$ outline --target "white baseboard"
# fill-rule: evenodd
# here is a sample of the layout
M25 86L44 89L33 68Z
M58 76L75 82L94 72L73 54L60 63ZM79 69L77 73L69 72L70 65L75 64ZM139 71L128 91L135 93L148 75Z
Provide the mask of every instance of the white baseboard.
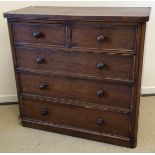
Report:
M142 95L149 94L155 94L155 86L153 87L142 87L141 89L141 93Z
M1 103L14 102L18 102L18 100L17 95L0 95L0 105Z

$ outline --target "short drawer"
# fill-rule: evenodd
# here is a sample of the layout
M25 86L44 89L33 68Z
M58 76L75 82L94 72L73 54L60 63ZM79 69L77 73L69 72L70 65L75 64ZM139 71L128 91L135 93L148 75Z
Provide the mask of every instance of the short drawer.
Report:
M98 104L105 105L120 107L124 107L129 108L131 103L132 93L132 86L131 84L112 82L108 82L102 81L92 80L73 78L58 76L41 75L35 74L29 74L22 72L24 73L19 73L19 77L21 89L22 94L23 93L30 94L34 94L43 96L47 96L55 98L70 100L74 100L82 102L86 102Z
M133 79L134 65L134 56L129 55L125 55L107 54L102 53L80 52L70 52L58 50L57 51L53 50L44 49L24 48L16 48L16 52L17 62L18 67L23 68L37 70L53 72L57 72L63 74L72 74L80 76L90 76L100 78L108 78L115 79L128 80L132 81Z
M39 44L52 45L65 46L66 40L66 30L65 25L61 24L36 24L16 23L14 24L13 24L14 42L17 43L22 43Z
M84 25L80 24L82 25L73 25L72 28L72 46L75 47L82 47L91 48L106 49L115 50L119 49L126 50L133 50L135 49L136 33L136 27L134 26L109 26L111 25L106 26L102 25L103 26L94 26ZM97 25L99 23L95 24Z
M89 108L85 108L81 106L69 105L51 102L26 99L22 99L21 102L22 106L23 118L28 119L39 121L56 124L69 126L75 128L79 128L92 131L103 133L105 133L127 137L130 135L130 127L129 129L130 124L130 120L128 115L122 113L112 112L100 110Z

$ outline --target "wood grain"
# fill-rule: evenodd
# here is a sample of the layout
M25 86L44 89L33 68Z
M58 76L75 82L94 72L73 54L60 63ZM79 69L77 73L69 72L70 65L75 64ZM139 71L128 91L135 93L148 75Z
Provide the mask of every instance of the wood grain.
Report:
M126 80L133 81L134 78L132 73L134 72L133 67L134 69L134 56L128 55L118 55L99 53L88 53L90 52L84 53L83 51L79 52L74 52L58 50L52 50L36 48L23 48L17 47L15 51L16 51L17 63L18 68L22 68L36 70L40 70L40 72L46 71L54 73L56 72L60 74L71 74L85 76L90 76L102 78L108 78ZM97 68L99 64L104 64L104 67L101 69ZM39 64L37 63L37 59L43 59L43 61Z
M29 43L38 44L42 44L49 45L47 44L54 45L65 46L66 42L66 30L65 25L61 25L55 24L51 25L47 24L46 25L32 24L19 23L17 24L13 24L14 42L19 43L17 42ZM36 37L33 36L33 33L38 33L36 32L40 33L40 36L36 38Z
M36 120L45 122L50 123L64 125L76 128L80 128L85 129L92 131L96 131L100 133L109 133L113 135L123 136L125 137L129 137L130 133L129 126L129 116L124 114L118 113L114 113L106 111L102 111L88 108L82 108L77 106L53 103L49 102L41 101L42 102L29 100L28 99L24 99L22 100L23 114L23 118L25 119ZM103 119L103 123L99 124L97 123L98 119ZM43 115L43 111L47 110L47 113ZM29 110L32 109L33 113Z
M134 21L138 22L147 21L149 20L150 8L142 7L124 7L126 8L120 7L73 7L58 7L32 6L27 8L19 9L17 10L4 13L4 17L11 18L50 18L53 20L64 20L76 20L80 19L85 20L93 20L112 21Z
M79 24L73 25L72 26L72 37L71 46L76 47L96 48L107 49L116 49L131 50L135 50L135 45L136 27L134 26L132 27L131 25L130 27L126 26L110 26L99 25L96 22L96 25L91 25L91 26L87 24L83 24L77 25ZM103 41L99 41L96 39L100 36L102 36L104 37Z
M4 13L4 17L8 19L8 24L15 72L21 118L23 126L25 126L86 138L133 148L136 147L137 140L139 105L142 65L145 28L146 22L149 18L150 8L80 8L74 7L70 8L62 7L29 7Z
M75 78L68 78L56 76L49 76L34 74L28 74L20 73L19 75L21 88L21 92L24 93L33 94L37 94L43 96L50 96L55 98L66 99L76 100L84 102L107 105L110 106L123 107L130 108L131 104L132 94L132 85L128 84L119 84L116 82L107 82L92 80L87 80ZM46 85L45 89L40 89L40 85L41 83L45 83ZM99 96L98 97L97 92L101 90L103 91L103 96Z

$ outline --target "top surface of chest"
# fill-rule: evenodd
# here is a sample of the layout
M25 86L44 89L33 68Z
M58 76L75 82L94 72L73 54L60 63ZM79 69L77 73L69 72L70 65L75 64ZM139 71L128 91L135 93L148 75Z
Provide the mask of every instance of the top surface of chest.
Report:
M129 21L134 22L134 21L138 22L147 21L149 20L150 8L148 7L56 7L38 6L30 7L29 7L8 12L4 13L4 16L8 18L44 18L67 20L92 20L111 21Z

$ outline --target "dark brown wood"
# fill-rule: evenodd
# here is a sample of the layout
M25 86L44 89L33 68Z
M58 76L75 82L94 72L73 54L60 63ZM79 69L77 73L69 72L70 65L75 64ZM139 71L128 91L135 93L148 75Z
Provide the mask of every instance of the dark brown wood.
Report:
M52 20L87 20L94 21L92 20L111 21L128 21L132 22L134 21L138 22L147 21L149 20L150 8L142 7L124 7L126 8L120 7L73 7L56 7L32 6L27 8L19 9L17 10L4 13L4 17L11 18L45 18L47 19L48 18Z
M41 49L35 48L22 48L17 47L16 49L17 63L18 67L24 69L24 68L36 70L54 72L58 72L64 74L71 74L84 76L90 76L103 78L107 78L120 79L133 81L134 78L132 74L133 73L134 63L134 56L130 55L113 55L115 54L93 53L88 52L86 53L73 51L73 52L68 51L56 50ZM104 68L100 69L99 64L103 64L102 63L104 64ZM40 63L38 65L37 58ZM42 59L42 62L40 62L40 59Z
M13 24L14 42L16 43L20 42L21 43L29 43L38 44L42 44L49 45L47 44L54 45L65 46L66 42L66 30L65 25L54 24L50 25L48 24L44 25L40 24L35 24L17 23L19 24L15 23L17 24Z
M141 78L142 72L143 56L144 47L145 33L146 23L144 23L140 25L138 31L138 37L139 41L137 47L138 54L137 55L136 60L137 58L136 62L136 66L137 66L135 70L135 83L134 90L133 103L132 107L133 111L133 114L131 118L131 139L133 139L133 144L136 148L137 143L137 139L138 125L139 109L140 100L141 86Z
M55 98L65 99L72 100L77 100L83 102L93 103L98 104L102 104L112 106L130 108L132 96L132 85L130 84L122 84L115 82L106 82L95 80L87 80L75 78L62 77L58 76L49 76L34 74L29 74L24 72L19 74L21 88L21 92L27 94L35 94L43 96L49 96ZM43 83L47 84L46 85L45 89L40 89L40 85ZM96 95L98 91L102 91L101 90L104 92L103 95Z
M21 105L19 101L20 101L20 95L19 97L20 91L20 87L19 83L18 74L16 68L17 65L16 62L17 64L16 59L15 49L13 43L13 37L12 24L11 25L8 21L8 29L10 40L11 49L13 62L13 66L15 75L17 90L17 94L19 105L20 117L22 117Z
M114 135L111 135L103 133L95 132L91 132L83 129L68 127L70 126L65 126L57 124L51 124L44 122L36 121L34 120L22 119L22 125L26 127L29 127L44 130L59 133L69 135L76 137L80 137L92 140L101 141L99 142L104 142L117 145L124 146L132 148L136 147L132 144L133 142L128 138L122 137Z
M143 50L146 20L148 21L150 12L150 8L88 8L42 7L29 7L24 9L4 13L4 16L7 17L16 79L21 119L24 126L85 138L133 148L136 147L137 142L138 120L140 91L143 54Z
M135 26L112 26L108 25L110 26L99 25L98 26L96 22L96 25L92 25L90 26L87 24L82 24L78 25L78 24L72 26L72 46L75 47L98 48L105 49L118 49L135 50L136 28Z
M107 111L107 110L113 112L118 112L130 115L131 111L131 109L127 108L125 108L117 106L118 107L114 106L110 106L103 104L94 104L86 102L82 102L74 100L68 100L57 98L50 97L46 96L42 96L35 94L21 94L20 93L21 97L32 99L34 100L47 101L64 104L70 105L81 106L85 108L92 108L100 110Z
M129 137L130 133L129 125L130 120L128 115L120 113L117 113L106 111L97 110L92 108L83 108L79 106L69 105L64 104L50 103L43 101L39 102L35 100L36 101L34 101L27 99L22 99L23 117L24 119L28 119L41 121L49 123L58 124L66 126L68 126L76 128L80 128L101 133L103 133L115 135L125 137ZM103 121L102 122L101 118L105 120L104 121L103 125L101 125ZM100 121L97 125L96 121Z

